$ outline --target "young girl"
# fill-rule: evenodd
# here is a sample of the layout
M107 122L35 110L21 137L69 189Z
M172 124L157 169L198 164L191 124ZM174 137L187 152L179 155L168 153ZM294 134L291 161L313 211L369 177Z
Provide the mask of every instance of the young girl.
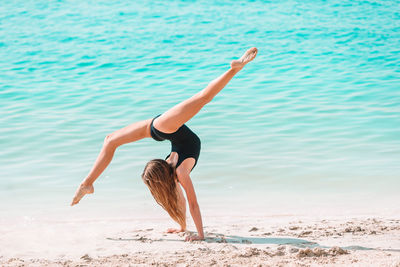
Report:
M120 146L127 143L134 142L147 137L151 137L157 141L169 140L172 146L171 153L164 159L154 159L147 163L142 175L142 179L159 205L163 207L173 219L180 225L180 229L168 229L168 233L186 231L186 202L180 184L185 190L191 214L197 229L198 235L187 236L185 241L204 240L204 235L201 215L195 192L190 176L190 172L196 165L200 152L200 140L197 135L188 128L185 124L219 93L236 74L249 62L254 59L257 53L257 48L253 47L246 51L240 59L231 61L230 69L213 81L205 88L193 96L173 107L164 113L153 118L137 122L116 131L106 136L103 147L91 171L77 189L71 205L77 204L85 194L90 194L94 192L93 183L100 175L112 160L115 150Z

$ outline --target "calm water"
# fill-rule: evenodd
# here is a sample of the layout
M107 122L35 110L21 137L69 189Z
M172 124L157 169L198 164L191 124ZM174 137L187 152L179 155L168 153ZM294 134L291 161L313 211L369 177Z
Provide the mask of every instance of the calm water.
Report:
M400 184L400 20L399 1L283 1L279 2L249 1L202 2L160 1L85 1L4 1L0 5L0 194L3 210L7 210L4 200L26 206L39 202L42 207L69 203L77 185L86 176L99 152L106 135L133 122L153 117L197 92L229 67L229 62L251 46L257 46L260 54L209 105L188 124L202 139L202 153L192 176L200 199L205 202L212 197L225 196L229 199L240 194L257 196L261 201L267 201L269 192L280 193L282 198L295 192L308 195L316 193L381 195L396 194ZM85 203L100 203L114 198L115 203L135 200L135 205L144 207L153 200L139 177L147 160L163 157L169 152L169 144L148 139L119 148L110 166L96 183L96 194Z

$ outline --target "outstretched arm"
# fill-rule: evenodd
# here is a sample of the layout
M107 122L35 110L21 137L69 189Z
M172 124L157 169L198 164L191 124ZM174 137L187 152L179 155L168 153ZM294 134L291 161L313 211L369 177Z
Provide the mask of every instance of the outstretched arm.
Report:
M189 206L190 212L196 227L198 234L198 236L190 236L186 238L186 241L197 240L203 240L204 238L202 219L199 206L197 200L196 194L190 177L188 172L185 171L181 172L177 172L179 181L185 190Z
M79 187L76 192L71 205L76 205L85 194L89 194L94 192L93 183L100 175L110 163L113 157L115 150L120 146L124 144L132 142L137 141L146 137L150 137L150 127L151 119L147 119L149 120L140 121L132 124L116 131L106 136L103 146L91 170Z

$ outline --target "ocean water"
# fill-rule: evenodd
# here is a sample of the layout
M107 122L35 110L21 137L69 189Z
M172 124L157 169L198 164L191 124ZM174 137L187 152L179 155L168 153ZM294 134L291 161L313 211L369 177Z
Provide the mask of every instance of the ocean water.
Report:
M288 198L296 202L311 196L316 203L328 196L331 204L340 199L359 203L391 198L390 202L399 204L400 174L400 24L399 1L90 1L3 1L0 5L0 211L4 215L48 214L48 210L65 212L77 186L90 170L107 134L136 121L151 118L196 93L229 68L230 61L241 56L246 49L255 45L259 50L257 58L240 72L218 96L187 124L202 139L202 149L199 161L192 174L199 202L208 209L234 210L232 203L258 207L268 214L270 205ZM169 152L169 143L147 139L119 147L111 164L95 183L96 194L87 197L74 209L84 214L93 209L108 214L153 210L161 213L140 178L145 163L152 158L164 158Z

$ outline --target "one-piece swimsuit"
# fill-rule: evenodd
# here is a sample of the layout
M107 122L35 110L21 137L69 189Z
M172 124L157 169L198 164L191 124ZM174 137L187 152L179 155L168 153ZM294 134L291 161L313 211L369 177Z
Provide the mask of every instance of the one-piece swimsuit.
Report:
M201 144L200 139L189 127L184 124L176 131L172 133L165 133L160 131L154 127L153 123L155 119L161 115L161 114L153 118L150 129L151 135L154 140L159 141L169 140L171 143L171 152L177 152L178 156L178 161L176 165L176 169L186 158L195 158L195 163L192 169L196 166L200 154ZM171 154L171 153L165 158L167 159Z

